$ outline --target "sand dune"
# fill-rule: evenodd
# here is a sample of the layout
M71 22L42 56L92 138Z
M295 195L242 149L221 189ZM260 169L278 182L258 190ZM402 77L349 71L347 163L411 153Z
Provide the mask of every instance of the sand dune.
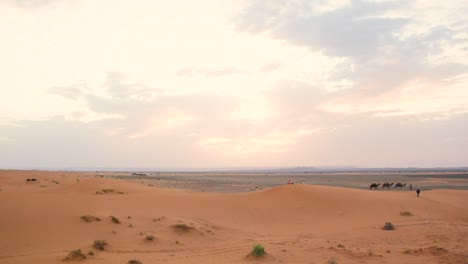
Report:
M204 193L151 187L128 181L93 177L94 173L37 172L1 171L0 176L0 263L61 263L70 250L79 249L86 253L92 249L96 255L87 257L85 263L126 263L131 259L138 259L144 263L247 263L251 262L282 263L326 263L332 259L339 263L468 263L468 241L466 237L468 225L468 191L440 190L423 192L421 198L416 198L414 192L385 192L310 185L285 185L262 191L234 194ZM266 259L245 258L253 244L258 242L263 244L269 254ZM110 246L102 252L92 248L93 241L98 239L106 240ZM101 218L99 222L85 222L79 218L83 215L91 215ZM393 231L385 231L380 228L390 220L397 228ZM184 224L192 228L187 232L176 230L175 224ZM40 183L26 183L25 178L37 177ZM109 216L115 216L120 220L120 224L113 223ZM143 238L148 235L156 236L154 241L147 241ZM401 211L410 211L414 216L401 216Z

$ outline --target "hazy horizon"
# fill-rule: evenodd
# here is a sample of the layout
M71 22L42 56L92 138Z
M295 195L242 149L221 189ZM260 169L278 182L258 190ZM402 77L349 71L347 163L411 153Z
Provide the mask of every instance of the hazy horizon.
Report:
M407 167L468 167L468 5L467 1L383 0L282 1L220 0L181 1L41 0L0 0L0 74L0 168L135 167L197 168L282 167L347 164L362 168Z

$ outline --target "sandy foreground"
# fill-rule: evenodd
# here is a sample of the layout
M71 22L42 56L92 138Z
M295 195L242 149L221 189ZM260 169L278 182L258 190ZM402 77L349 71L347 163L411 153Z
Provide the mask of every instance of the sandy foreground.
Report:
M125 263L133 259L146 263L468 263L468 190L440 190L424 191L419 199L414 192L385 192L303 184L285 185L253 192L229 194L162 188L116 179L96 178L94 173L53 172L39 171L0 171L0 263L70 263L81 262L76 260L64 261L70 251L80 249L83 253L94 252L93 256L88 255L82 263ZM255 243L261 243L269 254L260 260L248 255ZM105 240L109 246L103 251L93 249L94 240ZM86 222L81 219L84 214L99 217L100 221ZM396 229L392 231L381 230L386 222L393 223ZM178 223L188 226L188 232L175 227ZM38 178L38 183L27 183L26 178ZM116 216L121 224L114 223L109 216ZM149 234L155 237L153 241L144 240ZM400 215L404 211L411 211L411 216Z

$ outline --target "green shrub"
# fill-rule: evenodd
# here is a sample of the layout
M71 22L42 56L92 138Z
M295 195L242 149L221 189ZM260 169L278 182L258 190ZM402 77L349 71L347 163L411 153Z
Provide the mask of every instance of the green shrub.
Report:
M266 253L266 252L263 245L259 244L255 244L252 249L252 250L251 254L256 257L258 258L259 257L263 257Z

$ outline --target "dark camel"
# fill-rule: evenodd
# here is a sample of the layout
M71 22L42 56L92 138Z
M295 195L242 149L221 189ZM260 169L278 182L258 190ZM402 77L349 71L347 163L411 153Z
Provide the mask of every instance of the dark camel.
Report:
M394 183L390 183L386 182L382 185L382 189L387 188L389 189Z
M373 183L371 184L369 189L373 190L372 189L378 190L378 187L382 184L378 183L379 184L375 183Z
M403 183L396 183L395 186L395 188L401 188L407 185L405 184L407 183L401 184Z

